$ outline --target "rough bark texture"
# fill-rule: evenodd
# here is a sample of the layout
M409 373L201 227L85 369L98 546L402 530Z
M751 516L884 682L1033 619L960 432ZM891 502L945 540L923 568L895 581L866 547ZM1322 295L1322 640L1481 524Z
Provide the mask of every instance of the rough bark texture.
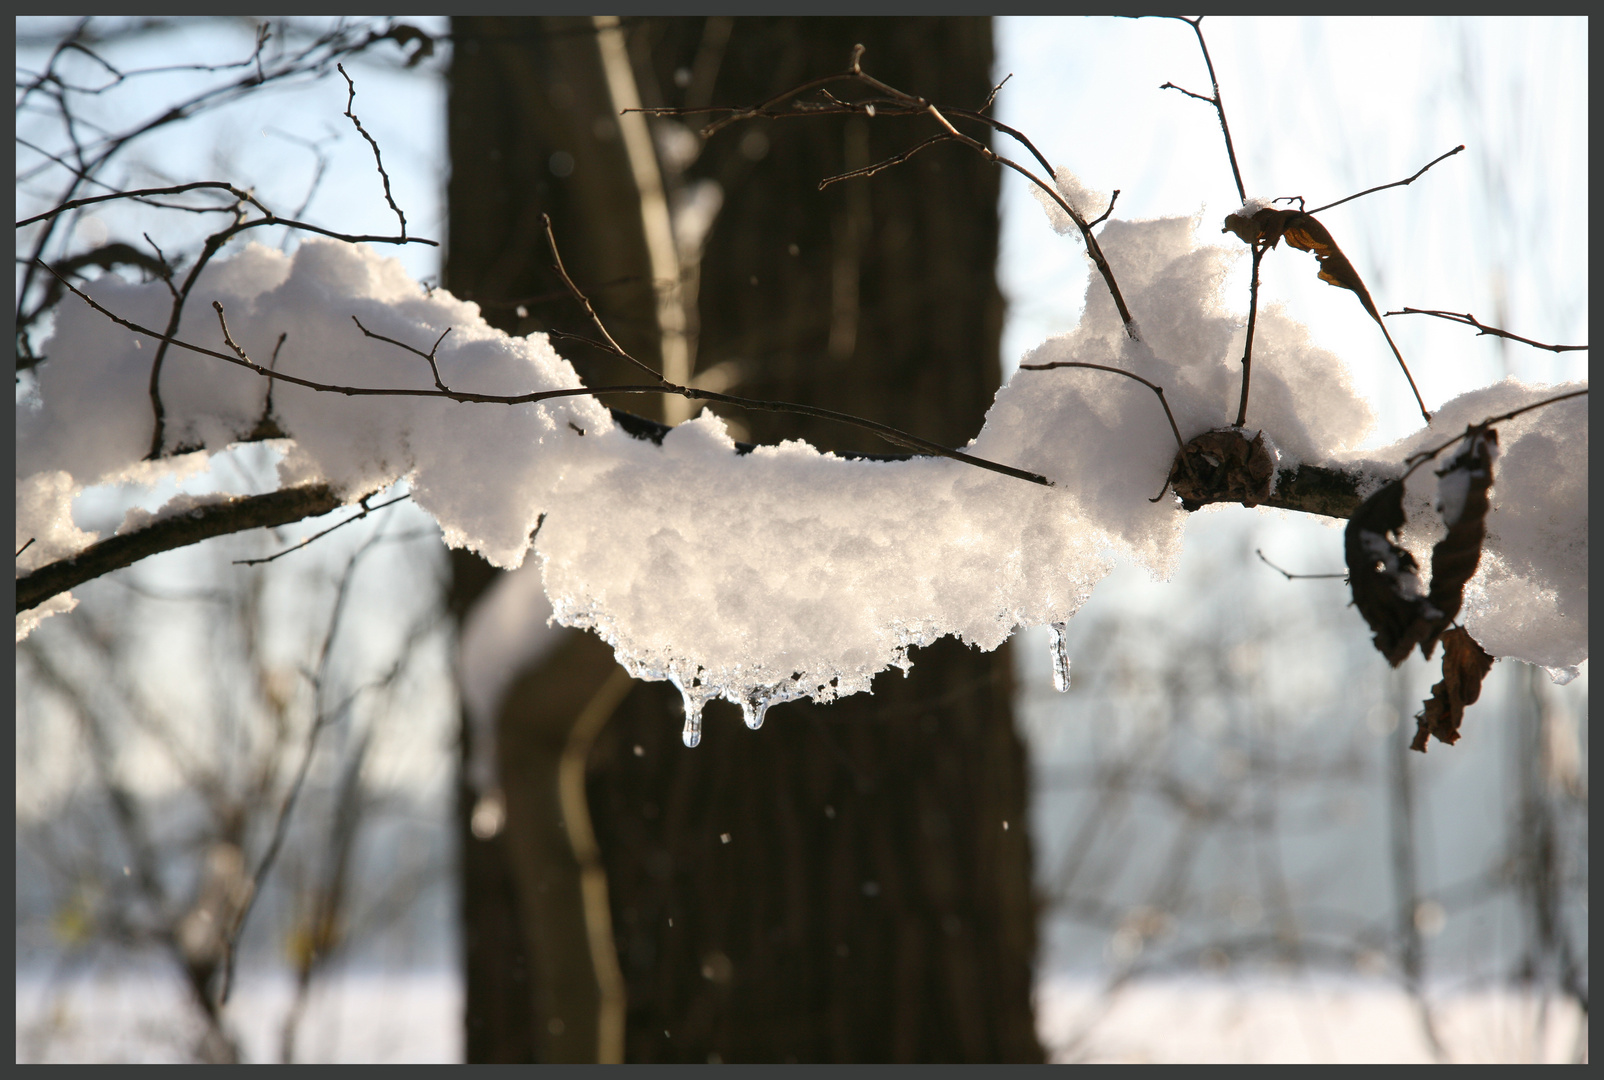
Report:
M630 1061L1039 1061L1029 998L1035 935L1023 749L1012 724L1010 658L946 641L915 654L912 676L881 675L874 692L825 707L778 706L761 732L746 732L731 706L710 705L701 747L681 746L679 694L666 684L638 684L613 713L590 756L589 805L610 889L612 929L628 992L624 1055ZM956 446L975 434L997 383L1002 304L995 282L998 180L994 167L957 147L936 147L891 173L817 192L819 178L881 158L928 135L918 123L826 118L738 126L711 140L684 179L716 178L725 197L701 266L699 370L735 360L738 393L802 401L868 416ZM536 299L557 289L538 231L538 212L552 212L565 260L626 346L653 361L650 295L628 287L644 263L638 217L630 212L627 170L596 85L596 42L582 20L456 20L452 99L453 181L447 287L480 302L491 320L509 329L583 329L582 311ZM465 836L469 1060L581 1060L595 1044L595 974L561 944L584 941L574 854L564 851L549 759L612 665L596 638L576 634L555 659L518 679L498 722L507 827L490 842ZM719 103L753 103L806 78L845 67L852 44L866 44L866 68L892 84L937 100L977 105L990 89L991 39L988 20L759 19L630 21L625 26L644 104L679 104L700 85ZM727 414L760 442L795 436L838 450L887 450L871 436L790 416ZM491 999L517 983L504 969L526 956L531 984L515 1009ZM496 946L517 921L520 941Z

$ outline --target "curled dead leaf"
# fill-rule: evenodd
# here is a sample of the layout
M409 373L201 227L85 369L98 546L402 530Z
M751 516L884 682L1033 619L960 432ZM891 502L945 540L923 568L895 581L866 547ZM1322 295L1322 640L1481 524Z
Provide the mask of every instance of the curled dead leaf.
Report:
M1319 262L1319 278L1333 285L1355 292L1366 311L1380 324L1381 317L1362 280L1327 229L1313 216L1302 211L1265 207L1250 217L1233 214L1227 216L1223 230L1234 233L1250 245L1275 248L1283 237L1292 248L1313 253Z
M1429 425L1431 417L1403 357L1357 271L1340 249L1328 230L1311 215L1300 210L1282 210L1266 206L1250 216L1235 214L1226 216L1222 232L1232 232L1259 252L1275 247L1283 237L1291 247L1314 253L1319 263L1318 278L1333 285L1353 292L1380 329L1406 377L1424 419Z
M1418 575L1418 564L1412 555L1393 541L1407 519L1402 507L1403 481L1395 479L1365 500L1354 514L1345 530L1345 554L1354 604L1374 632L1374 644L1394 668L1400 665L1414 646L1435 638L1434 628L1442 614L1428 601Z
M1417 731L1410 748L1425 753L1429 736L1449 745L1457 742L1465 708L1478 700L1482 684L1493 663L1493 658L1462 628L1455 627L1443 634L1442 679L1432 687L1432 696L1424 704L1423 711L1416 716Z
M1464 588L1477 569L1485 536L1485 519L1489 509L1488 493L1492 483L1492 464L1498 453L1497 430L1488 428L1468 430L1464 448L1438 473L1438 509L1448 530L1447 536L1433 547L1429 601L1440 613L1445 626L1456 617L1462 605Z
M1394 541L1407 519L1402 507L1403 480L1392 481L1365 501L1350 519L1344 537L1353 601L1374 632L1375 645L1395 668L1416 644L1429 660L1438 640L1462 608L1463 590L1479 565L1497 448L1497 431L1491 428L1469 428L1461 451L1439 472L1439 509L1448 532L1433 548L1430 592L1422 588L1417 560Z

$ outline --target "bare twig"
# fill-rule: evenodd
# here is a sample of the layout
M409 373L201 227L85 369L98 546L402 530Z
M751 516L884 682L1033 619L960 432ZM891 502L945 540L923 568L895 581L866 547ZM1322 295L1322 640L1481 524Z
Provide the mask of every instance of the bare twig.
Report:
M1088 228L1096 226L1109 218L1117 202L1122 189L1113 189L1109 205L1099 217L1088 222Z
M1307 212L1313 214L1338 206L1366 195L1393 187L1404 186L1411 184L1436 164L1465 150L1466 146L1462 144L1434 159L1408 178L1370 188Z
M886 169L906 162L922 150L935 144L954 140L954 136L949 134L933 136L909 149L875 164L825 178L819 182L819 190L823 190L832 184L845 180L870 177Z
M401 237L406 238L406 217L392 197L389 177L382 163L382 157L379 145L372 135L368 133L352 110L355 93L354 82L345 70L343 64L337 63L336 68L348 84L348 99L344 115L351 120L357 130L369 144L373 151L377 168L382 180L386 200L399 219Z
M425 353L414 347L386 336L371 332L352 314L352 320L365 336L391 344L421 357L429 364L436 387L444 391L448 389L440 378L436 354L440 345L451 331L452 327L446 327L429 351Z
M1557 353L1573 351L1588 351L1589 345L1557 345L1538 342L1497 328L1484 325L1470 313L1461 314L1440 310L1418 309L1406 307L1398 311L1385 312L1385 316L1416 314L1427 315L1474 327L1478 330L1478 336L1492 335L1526 344L1532 347Z
M575 284L564 266L555 238L549 214L542 213L541 220L554 260L554 267L572 296L581 302L592 321L602 335L611 351L657 378L666 382L662 374L622 349L608 331L586 295Z
M16 553L16 557L19 558L36 540L36 538L31 538L19 548Z
M314 484L252 496L244 496L199 507L182 516L161 519L144 529L102 540L68 558L45 565L16 580L16 612L25 611L60 593L152 555L213 537L260 527L272 527L331 512L342 503L328 484Z
M1169 15L1152 17L1172 19L1184 22L1192 28L1202 52L1211 82L1213 97L1207 97L1184 89L1170 82L1163 83L1159 89L1175 89L1190 97L1212 105L1217 110L1234 179L1241 199L1246 202L1245 189L1236 157L1217 78L1201 27L1203 16L1189 18L1182 16Z
M410 498L410 493L406 493L381 503L369 507L368 500L373 496L369 495L359 500L360 512L325 529L301 540L294 545L270 556L250 559L233 560L233 565L256 565L269 563L294 552L301 550L311 543L351 523L366 518L369 514Z
M1432 460L1444 450L1459 443L1469 435L1497 423L1512 419L1527 412L1588 394L1588 387L1541 400L1493 417L1489 417L1476 424L1468 426L1465 433L1455 436L1432 449L1411 454L1405 461L1406 469L1401 479L1406 479L1421 465Z
M1184 449L1185 444L1161 387L1138 375L1120 368L1088 362L1058 361L1044 364L1019 364L1020 370L1049 370L1059 368L1086 368L1116 373L1141 383L1155 392L1166 415L1179 448Z
M993 151L989 146L955 129L948 116L971 120L1011 136L1027 148L1051 178L1054 169L1024 134L984 114L991 98L979 110L939 107L925 99L887 85L862 70L863 45L853 49L848 70L808 81L749 108L651 108L639 110L649 115L682 117L695 113L722 112L726 115L702 128L703 139L734 123L754 118L779 119L846 113L869 117L929 115L947 132L875 167L828 179L827 183L853 176L865 176L907 160L922 149L938 141L957 140L991 162L1012 169L1046 193L1075 223L1112 297L1130 338L1140 340L1140 331L1125 302L1111 268L1084 217L1062 197L1053 185L1018 163ZM846 101L828 92L825 88L838 82L856 82L881 96L859 101ZM818 89L826 99L823 103L805 103L796 99ZM794 107L787 110L778 106L791 101Z
M1245 425L1248 400L1251 368L1251 357L1256 324L1257 304L1260 280L1260 266L1266 250L1262 245L1255 245L1252 250L1252 262L1250 288L1250 306L1242 366L1242 381L1238 415L1234 425L1239 428Z
M126 199L143 200L153 196L179 194L195 190L218 190L225 191L234 197L235 203L249 203L268 216L272 216L271 212L255 198L253 194L222 181L200 181L158 188L149 188L126 191L114 191L108 194L70 200L31 217L17 221L15 227L19 229L43 221L47 221L67 212L86 206L111 201ZM234 204L195 208L205 212L230 211Z
M1288 571L1269 560L1260 549L1255 549L1255 553L1263 563L1284 576L1287 580L1310 579L1347 579L1347 573L1294 573Z
M674 394L688 399L725 403L752 410L784 412L839 422L873 432L891 443L918 452L945 457L991 471L1047 486L1055 486L1041 475L957 451L884 424L843 413L811 406L746 398L662 381L655 385L621 385L598 387L578 387L516 395L490 395L456 391L442 385L433 390L398 388L368 388L327 384L266 369L250 359L230 336L221 303L213 302L223 328L225 342L236 355L232 355L193 345L146 328L114 314L68 283L68 287L93 307L116 322L136 332L166 341L184 349L242 366L266 378L285 381L314 390L352 396L390 396L443 397L454 401L491 404L524 404L577 396L600 396L606 394ZM614 344L610 346L626 359L634 359Z

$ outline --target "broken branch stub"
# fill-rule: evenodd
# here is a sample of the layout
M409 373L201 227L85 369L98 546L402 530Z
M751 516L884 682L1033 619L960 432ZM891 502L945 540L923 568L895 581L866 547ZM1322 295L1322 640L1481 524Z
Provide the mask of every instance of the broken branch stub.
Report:
M1265 502L1270 496L1275 463L1260 431L1251 440L1235 428L1226 428L1204 432L1185 444L1176 455L1169 477L1169 484L1180 498L1184 509L1192 513L1208 503L1231 502L1251 507Z

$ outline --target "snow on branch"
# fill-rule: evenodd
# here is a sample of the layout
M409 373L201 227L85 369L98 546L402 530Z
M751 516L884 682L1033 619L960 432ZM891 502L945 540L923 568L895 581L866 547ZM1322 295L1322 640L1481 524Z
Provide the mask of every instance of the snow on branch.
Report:
M34 393L17 403L18 633L73 602L65 590L138 558L216 535L319 515L404 481L414 502L440 524L445 540L509 569L536 555L556 621L597 631L634 677L675 682L685 698L686 742L696 742L703 705L716 697L736 703L754 728L774 702L865 692L879 671L910 665L909 651L948 634L989 650L1028 625L1063 626L1120 557L1165 577L1176 563L1187 511L1221 500L1349 518L1384 484L1399 505L1370 546L1399 565L1426 557L1439 518L1407 469L1449 436L1498 414L1499 478L1481 491L1479 559L1453 571L1461 621L1483 650L1567 671L1586 658L1586 409L1576 385L1545 392L1508 380L1441 405L1419 433L1388 449L1360 451L1373 419L1342 365L1279 307L1232 311L1220 291L1236 251L1199 244L1195 219L1118 220L1065 169L1053 170L1027 138L977 110L941 106L885 85L862 70L860 48L846 69L749 108L726 110L707 130L755 117L904 115L933 122L935 135L856 177L897 164L934 141L955 141L1031 178L1096 263L1079 326L1034 348L964 448L944 447L880 423L800 404L752 400L676 384L619 348L557 258L559 274L591 314L602 340L580 339L637 364L650 382L587 388L547 334L510 337L448 291L423 287L359 239L317 229L291 256L253 243L224 259L221 244L252 227L285 224L243 191L224 184L234 222L211 236L180 287L168 273L138 285L109 273L82 285L36 254L25 270L54 272L63 290ZM72 524L72 500L87 487L181 470L178 449L216 453L246 438L286 438L279 492L180 505L104 540ZM912 455L841 456L797 440L770 447L739 444L710 412L669 429L605 408L598 396L655 394L822 417L872 430ZM1350 289L1335 243L1305 214L1244 206L1238 225L1256 266L1276 236L1316 253L1326 279ZM957 128L958 121L1015 137L1048 172L1044 179ZM1443 634L1447 605L1435 605L1427 640ZM48 227L73 198L32 220ZM1254 428L1246 427L1250 362Z

